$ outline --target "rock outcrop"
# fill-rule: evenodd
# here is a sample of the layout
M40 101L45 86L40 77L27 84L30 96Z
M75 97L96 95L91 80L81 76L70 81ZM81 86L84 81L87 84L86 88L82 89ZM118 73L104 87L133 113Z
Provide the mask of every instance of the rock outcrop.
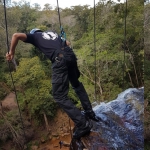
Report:
M112 102L104 103L106 102L101 103L93 108L93 109L98 117L99 115L100 121L98 122L94 122L93 120L93 127L90 134L83 137L79 140L72 139L70 150L81 150L85 149L92 150L143 150L144 148L144 129L143 125L144 113L144 88L137 89L135 88L131 88L126 90L118 95L117 99L110 101Z

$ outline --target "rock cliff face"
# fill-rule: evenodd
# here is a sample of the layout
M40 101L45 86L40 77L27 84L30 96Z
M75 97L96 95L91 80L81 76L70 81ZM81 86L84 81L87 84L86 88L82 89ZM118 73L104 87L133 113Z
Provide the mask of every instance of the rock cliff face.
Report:
M97 123L93 121L93 127L90 134L83 137L79 140L76 140L72 139L70 150L81 150L85 149L92 150L143 150L144 148L144 128L143 124L144 114L144 88L137 89L135 88L131 88L126 90L118 95L117 99L110 101L112 102L105 103L101 103L93 108L93 109L98 117L99 116L101 120Z

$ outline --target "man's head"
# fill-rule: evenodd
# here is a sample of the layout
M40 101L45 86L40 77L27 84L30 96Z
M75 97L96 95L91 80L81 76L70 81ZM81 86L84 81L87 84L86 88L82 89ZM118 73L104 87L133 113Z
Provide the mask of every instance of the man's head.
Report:
M43 31L37 28L35 28L31 30L30 33L31 34L33 34L37 32L41 32Z

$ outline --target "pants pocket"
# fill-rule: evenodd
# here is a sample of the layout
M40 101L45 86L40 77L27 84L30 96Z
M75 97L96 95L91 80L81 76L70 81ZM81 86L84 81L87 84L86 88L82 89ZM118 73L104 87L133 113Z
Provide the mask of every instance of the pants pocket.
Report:
M58 94L62 92L62 86L63 80L61 75L57 74L53 74L52 77L52 87L53 95L54 95Z

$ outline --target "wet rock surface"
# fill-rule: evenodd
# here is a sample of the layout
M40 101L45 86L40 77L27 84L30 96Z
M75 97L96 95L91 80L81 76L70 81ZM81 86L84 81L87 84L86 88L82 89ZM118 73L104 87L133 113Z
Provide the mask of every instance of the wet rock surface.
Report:
M70 150L81 150L85 149L92 150L143 150L144 148L144 129L143 125L144 113L144 88L137 89L135 88L131 88L126 90L118 95L117 99L110 101L112 102L105 103L101 103L93 108L96 114L100 119L99 123L93 121L93 127L90 134L83 137L79 140L72 139L70 147Z

